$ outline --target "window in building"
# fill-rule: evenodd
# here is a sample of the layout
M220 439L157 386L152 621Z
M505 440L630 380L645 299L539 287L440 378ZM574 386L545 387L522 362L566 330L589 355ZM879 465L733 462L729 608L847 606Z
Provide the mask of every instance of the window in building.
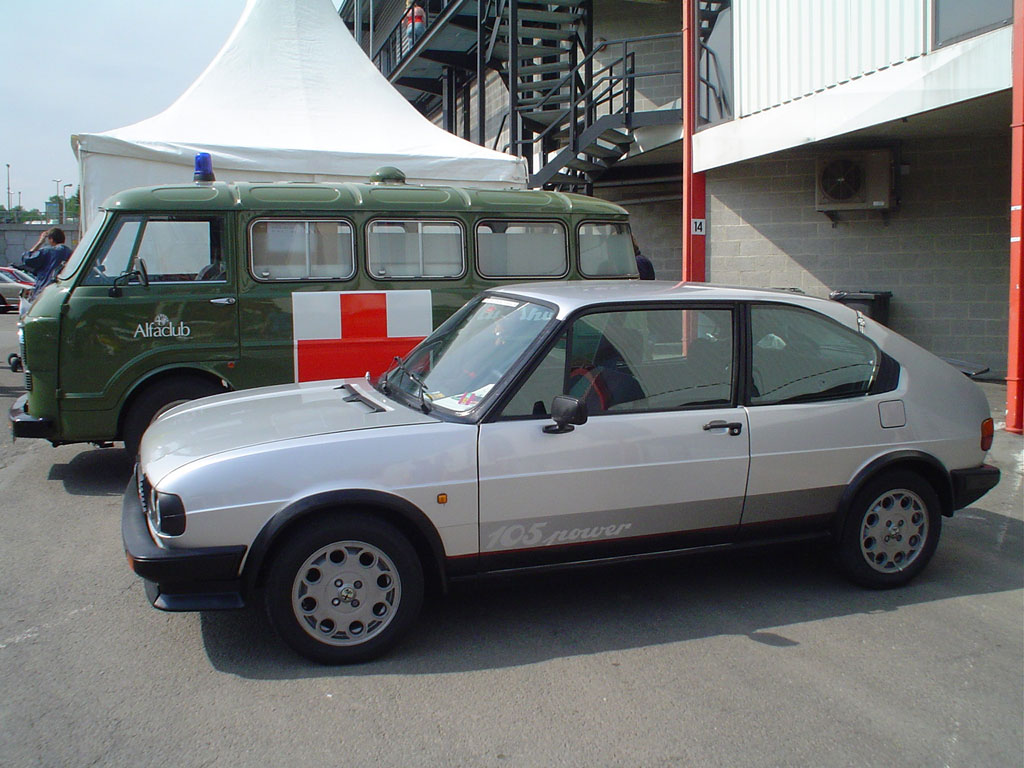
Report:
M933 0L933 43L936 48L972 37L995 28L1011 24L1013 20L1013 0L972 0L968 2L961 0Z

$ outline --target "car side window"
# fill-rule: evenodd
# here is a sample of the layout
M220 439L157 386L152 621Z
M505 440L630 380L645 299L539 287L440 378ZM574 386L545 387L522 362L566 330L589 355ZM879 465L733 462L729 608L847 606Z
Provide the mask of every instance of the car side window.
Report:
M250 232L252 271L257 279L266 281L287 280L341 280L351 278L355 272L353 227L347 222L342 220L261 220L253 223Z
M565 275L568 270L568 257L564 226L558 222L501 221L482 221L477 228L477 267L482 276L490 278L529 277L555 277Z
M570 394L586 403L589 415L637 411L657 411L729 405L732 400L733 349L732 312L728 309L656 309L591 313L576 319L509 401L502 414L504 418L546 417L554 395Z
M751 306L751 405L759 405L826 400L864 395L869 392L879 369L881 353L869 340L856 332L812 311L790 306L765 304Z
M115 278L132 270L137 260L144 262L150 283L195 281L226 282L226 274L222 261L222 221L218 218L174 218L125 219L108 239L101 254L84 280L84 285L100 285L111 284Z
M370 223L367 229L367 261L370 274L378 280L405 279L433 279L456 278L465 272L465 253L462 228L457 222L405 220L378 220Z

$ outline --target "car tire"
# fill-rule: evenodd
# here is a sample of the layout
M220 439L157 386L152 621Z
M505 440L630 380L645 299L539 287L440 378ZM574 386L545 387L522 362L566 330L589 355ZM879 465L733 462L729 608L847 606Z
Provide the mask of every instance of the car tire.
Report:
M885 589L904 585L924 569L935 552L941 533L941 519L939 499L933 487L919 475L908 471L898 471L885 474L871 480L857 493L844 524L837 552L840 566L852 581L868 588Z
M14 305L9 302L2 296L0 296L0 313L6 314L14 309Z
M362 513L342 513L318 518L289 537L270 562L263 597L270 622L280 637L294 650L309 659L324 664L345 664L371 660L386 651L413 623L423 603L424 581L421 562L407 538L390 524Z
M155 418L175 405L208 396L225 392L224 388L206 380L194 377L179 377L161 381L145 389L131 404L123 422L122 437L127 452L132 456L136 456L144 432Z

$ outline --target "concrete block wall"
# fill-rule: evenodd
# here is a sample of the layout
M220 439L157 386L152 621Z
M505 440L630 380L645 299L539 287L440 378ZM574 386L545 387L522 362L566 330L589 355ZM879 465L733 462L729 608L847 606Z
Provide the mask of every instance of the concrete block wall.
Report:
M52 224L24 224L2 223L0 227L0 266L22 263L22 254L34 245L41 233L51 228ZM76 227L63 226L67 244L73 248L78 243L78 232Z
M879 213L869 211L841 212L837 226L815 210L815 159L822 149L797 149L707 172L709 281L759 287L797 287L812 295L827 296L830 290L892 290L889 326L940 356L984 363L995 373L1006 372L1007 341L1010 147L1008 136L916 139L902 145L902 197L899 209L890 214L887 225Z

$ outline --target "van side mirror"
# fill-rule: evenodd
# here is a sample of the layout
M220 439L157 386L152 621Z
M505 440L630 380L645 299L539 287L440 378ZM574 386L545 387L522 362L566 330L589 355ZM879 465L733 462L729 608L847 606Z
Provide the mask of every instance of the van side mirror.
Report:
M586 403L577 398L567 395L558 395L553 398L550 411L555 424L544 426L543 431L550 434L561 434L573 431L575 425L581 425L587 423L588 417Z
M148 287L149 283L148 274L144 261L140 259L136 262L136 269L123 274L114 279L113 284L108 291L108 295L113 298L119 298L122 294L122 286L129 283L134 279L138 279L139 283L144 287Z

